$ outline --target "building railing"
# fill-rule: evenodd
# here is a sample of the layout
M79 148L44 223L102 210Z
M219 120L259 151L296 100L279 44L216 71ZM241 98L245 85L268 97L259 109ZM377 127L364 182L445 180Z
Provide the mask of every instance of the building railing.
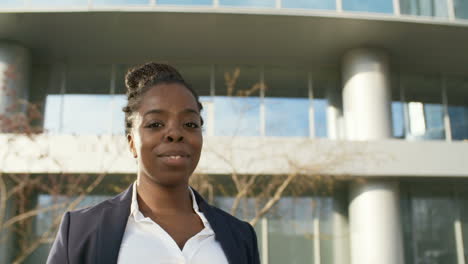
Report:
M468 19L468 0L2 0L0 3L0 11L11 10L31 11L57 9L69 10L76 9L92 11L97 10L129 9L157 10L158 8L163 9L168 7L185 9L190 8L207 8L211 9L226 8L231 8L273 10L288 10L338 12L386 14L392 16L407 16L426 17L440 19L446 21L464 20Z

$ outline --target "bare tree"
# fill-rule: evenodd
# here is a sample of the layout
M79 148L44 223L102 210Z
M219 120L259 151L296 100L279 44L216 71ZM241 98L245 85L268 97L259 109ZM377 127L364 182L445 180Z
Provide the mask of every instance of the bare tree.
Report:
M41 126L42 116L39 105L18 96L15 91L8 86L8 82L15 79L15 65L9 65L3 75L3 82L0 86L6 105L2 105L3 111L0 115L0 126L2 134L2 140L0 162L0 245L12 240L15 250L13 263L21 263L42 245L52 242L64 211L71 210L77 207L87 195L91 193L104 179L105 173L94 175L86 174L72 175L64 173L48 174L16 173L5 171L7 163L23 155L22 150L18 150L16 146L20 142L27 142L28 149L39 148L40 137L43 131ZM41 152L31 158L37 161L45 159L52 160L59 169L62 165L47 152ZM41 228L36 228L40 215L48 215L48 222ZM47 198L47 202L41 203L37 200L39 194Z

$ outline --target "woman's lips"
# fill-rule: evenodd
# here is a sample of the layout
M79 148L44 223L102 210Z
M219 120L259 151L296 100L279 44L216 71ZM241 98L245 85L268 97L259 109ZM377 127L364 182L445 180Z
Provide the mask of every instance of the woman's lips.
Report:
M188 163L189 159L189 156L187 155L158 155L158 158L165 164L169 166L184 166Z

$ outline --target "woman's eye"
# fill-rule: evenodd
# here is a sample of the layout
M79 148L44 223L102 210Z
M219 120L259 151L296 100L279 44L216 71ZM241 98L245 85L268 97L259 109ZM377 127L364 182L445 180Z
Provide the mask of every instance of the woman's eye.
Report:
M192 128L199 128L199 125L196 123L193 122L189 122L185 124L187 127Z
M163 126L163 124L159 122L153 122L149 124L145 127L150 128L158 128Z

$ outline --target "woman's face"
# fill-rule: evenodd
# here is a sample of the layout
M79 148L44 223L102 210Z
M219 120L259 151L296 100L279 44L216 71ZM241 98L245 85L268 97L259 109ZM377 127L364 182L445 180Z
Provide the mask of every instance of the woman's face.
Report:
M193 172L199 160L202 146L202 137L200 113L195 98L184 85L175 83L159 84L149 90L144 94L138 111L134 113L133 126L132 131L127 137L133 155L137 158L139 177L144 177L158 184L166 186L173 186L183 184L188 184L188 179Z

